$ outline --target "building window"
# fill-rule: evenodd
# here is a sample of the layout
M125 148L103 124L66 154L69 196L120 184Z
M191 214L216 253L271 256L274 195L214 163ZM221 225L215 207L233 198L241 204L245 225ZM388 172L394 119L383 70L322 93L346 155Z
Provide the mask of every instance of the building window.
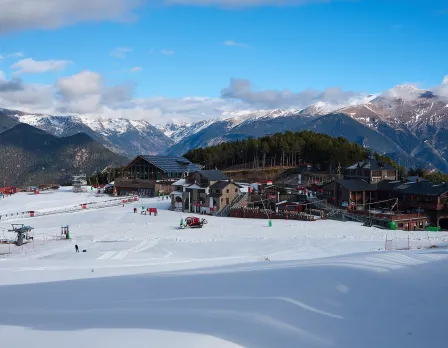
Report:
M236 187L235 192L236 193L238 193L238 189Z
M225 191L228 193L231 191L228 189Z

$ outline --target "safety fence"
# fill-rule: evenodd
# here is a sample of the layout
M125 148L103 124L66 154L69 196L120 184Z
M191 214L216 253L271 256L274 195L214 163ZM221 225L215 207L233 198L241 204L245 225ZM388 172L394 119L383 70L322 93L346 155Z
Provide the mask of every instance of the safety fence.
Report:
M16 213L12 213L4 214L0 215L0 222L25 219L25 218L29 218L52 215L61 214L65 214L89 210L99 209L116 206L133 203L139 200L138 196L132 195L134 196L130 196L118 197L113 199L102 201L91 202L87 203L83 203L68 207L45 211L40 212L38 211L29 211Z
M438 236L438 233L436 233L425 231L419 231L409 232L405 234L398 232L392 231L388 231L385 238L385 250L417 250L421 249L442 248L448 248L448 235Z
M264 210L255 208L239 208L235 209L230 209L230 217L237 218L265 219L277 219L294 220L311 221L315 221L315 217L306 213L302 212L294 212L282 211L276 212L268 210Z

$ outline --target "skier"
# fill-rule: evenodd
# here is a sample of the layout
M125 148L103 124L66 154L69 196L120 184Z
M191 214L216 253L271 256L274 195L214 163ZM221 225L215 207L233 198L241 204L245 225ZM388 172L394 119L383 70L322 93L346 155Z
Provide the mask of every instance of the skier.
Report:
M79 250L78 245L75 245L75 251L78 252L79 252Z
M134 208L134 214L137 213L137 208Z

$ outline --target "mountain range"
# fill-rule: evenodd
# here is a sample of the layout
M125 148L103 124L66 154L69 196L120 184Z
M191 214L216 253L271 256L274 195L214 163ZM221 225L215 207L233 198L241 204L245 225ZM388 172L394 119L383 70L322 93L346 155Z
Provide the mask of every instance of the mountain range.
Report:
M70 182L72 175L79 173L91 174L101 170L110 165L119 166L126 163L128 159L107 149L85 133L79 133L66 137L57 137L42 130L27 124L19 123L0 134L0 186L12 185L21 186L46 183L59 183ZM5 117L0 119L4 121Z
M379 95L368 95L345 104L329 101L315 103L303 109L245 110L223 113L219 118L203 120L192 123L169 123L161 125L152 125L145 121L140 121L106 117L95 119L79 116L58 116L32 115L17 111L0 109L0 131L11 128L18 123L27 123L59 137L69 136L82 132L87 134L112 151L130 158L138 154L152 154L181 155L193 148L211 146L221 142L260 136L287 131L301 131L306 129L334 136L341 136L391 157L409 167L436 168L448 173L448 103L446 99L411 85L399 85Z

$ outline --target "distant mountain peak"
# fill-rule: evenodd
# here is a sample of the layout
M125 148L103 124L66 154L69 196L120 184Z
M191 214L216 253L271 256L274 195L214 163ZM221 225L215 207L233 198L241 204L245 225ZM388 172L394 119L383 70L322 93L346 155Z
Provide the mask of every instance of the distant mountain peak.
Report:
M382 96L387 98L391 98L402 99L406 100L419 98L419 97L427 92L426 90L418 88L416 85L412 84L401 84L403 85L398 85L388 90L381 95Z

